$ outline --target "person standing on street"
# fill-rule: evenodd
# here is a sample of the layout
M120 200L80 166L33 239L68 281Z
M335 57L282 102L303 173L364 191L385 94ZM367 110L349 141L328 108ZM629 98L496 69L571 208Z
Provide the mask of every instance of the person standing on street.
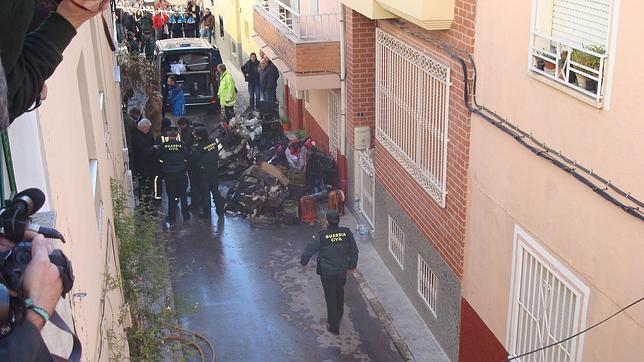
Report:
M195 38L196 36L197 24L195 19L192 13L187 10L184 14L184 36L187 38Z
M209 218L211 214L211 196L214 201L217 215L221 217L224 213L225 200L219 192L218 167L219 148L215 140L210 138L205 127L197 127L195 130L195 143L190 160L194 170L196 181L196 189L193 193L193 204L201 209L201 216L205 218Z
M173 225L176 221L176 215L177 205L180 199L181 205L181 209L184 221L190 220L190 213L187 200L187 179L186 172L187 150L184 144L177 139L179 132L177 126L171 126L168 131L166 140L160 146L160 155L164 177L168 202L167 222Z
M300 262L302 271L306 271L306 266L313 254L318 253L317 272L320 276L326 302L328 319L327 330L334 335L339 335L339 327L344 311L344 289L347 274L357 267L358 251L352 232L348 228L339 226L340 217L337 211L331 210L326 212L327 228L317 233L302 253Z
M277 81L279 77L279 72L275 66L270 61L266 55L260 60L260 87L261 97L262 101L271 104L275 105L273 111L275 111L274 116L277 117L279 112L275 112L278 104L276 95Z
M248 84L248 88L250 99L250 106L251 110L258 111L260 104L260 90L259 67L259 62L255 53L250 53L250 59L243 65L241 69L244 75L245 79Z
M167 80L167 103L173 116L178 117L185 115L185 96L183 88L180 84L178 84L174 75L170 75Z
M218 94L220 103L224 108L226 124L234 117L234 105L236 104L237 96L237 91L234 80L232 76L227 70L225 64L219 64L217 68L220 78Z
M132 168L134 175L138 181L139 195L139 202L149 211L151 211L153 196L154 178L156 175L156 167L158 160L155 150L155 142L151 132L151 123L148 119L144 118L137 122L135 130L132 136Z
M215 24L215 17L211 14L210 9L206 8L205 13L201 20L203 26L204 31L201 37L208 38L208 42L211 43Z
M165 38L164 33L164 27L167 21L168 21L168 17L166 13L162 13L158 9L153 16L152 19L153 21L153 25L155 33L155 39L157 40L161 40Z
M168 24L170 28L169 30L172 38L179 38L183 37L183 27L184 19L182 15L177 11L175 10L173 14L174 15L171 15L168 21Z

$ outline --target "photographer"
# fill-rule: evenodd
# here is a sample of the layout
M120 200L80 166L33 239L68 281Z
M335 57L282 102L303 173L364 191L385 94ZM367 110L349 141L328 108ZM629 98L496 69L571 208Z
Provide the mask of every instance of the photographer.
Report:
M34 16L35 1L23 0L4 0L0 6L0 52L7 77L8 89L8 102L11 121L29 109L33 103L37 101L43 87L45 80L49 78L62 60L62 53L76 34L76 30L86 21L98 14L110 3L102 0L62 0L49 14L43 22L32 32L27 32Z
M4 253L3 264L11 263L15 256L15 243L4 236L5 235L13 240L31 241L30 260L26 259L26 265L22 279L15 278L15 268L11 273L14 277L8 278L3 269L0 280L2 284L2 302L0 306L0 361L50 361L52 358L40 334L41 330L54 312L58 301L63 292L64 284L60 269L51 262L50 256L54 251L53 242L42 235L29 231L16 233L13 226L5 224L3 219L3 236L0 236L0 253ZM23 208L12 209L13 218L10 223L20 226L19 214L26 218L38 210L44 202L44 194L38 190L43 196L29 192L31 204L27 203L27 211ZM3 125L8 125L9 113L7 101L7 85L3 68L0 63L0 131ZM73 283L73 277L70 266L66 275L71 276L71 282L68 286L67 292ZM22 294L16 294L15 289L22 289ZM10 255L5 254L11 250Z
M34 307L27 310L25 320L16 323L10 335L0 339L0 361L49 361L51 356L40 334L41 330L49 317L54 311L63 289L61 275L56 266L50 262L49 255L54 249L52 241L43 237L42 235L27 231L24 238L32 241L32 259L26 268L23 284L25 297L29 298ZM0 253L9 250L13 247L14 243L0 236Z

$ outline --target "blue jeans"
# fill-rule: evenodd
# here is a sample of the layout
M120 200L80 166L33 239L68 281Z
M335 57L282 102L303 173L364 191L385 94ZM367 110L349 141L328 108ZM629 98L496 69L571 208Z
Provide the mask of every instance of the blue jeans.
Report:
M260 102L260 87L259 82L251 83L249 81L248 86L248 90L250 98L250 108L257 110L259 108Z
M211 42L212 42L212 29L205 29L204 27L204 30L202 34L201 34L203 38L208 38L208 41Z

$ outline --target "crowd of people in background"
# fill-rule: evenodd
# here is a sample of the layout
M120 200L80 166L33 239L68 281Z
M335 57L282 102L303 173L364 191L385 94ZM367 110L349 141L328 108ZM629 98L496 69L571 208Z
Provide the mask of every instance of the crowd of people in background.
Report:
M210 217L210 202L214 201L217 214L223 215L224 201L218 190L218 150L203 124L192 124L186 116L186 104L185 93L181 78L171 73L166 80L165 95L150 94L143 111L136 107L131 107L126 118L126 130L130 153L130 166L137 181L140 204L155 214L162 199L161 191L165 189L168 202L167 222L171 227L176 221L179 202L184 221L191 218L191 210L195 210L205 217ZM139 1L119 0L116 14L119 42L126 45L130 54L137 55L144 54L150 60L154 57L155 41L169 38L202 37L211 41L216 20L208 8L202 13L199 6L190 1L183 7L172 6L164 0L156 0L152 6ZM279 106L276 93L279 71L266 54L260 50L259 55L251 53L250 58L241 68L248 86L250 98L249 110L263 114L269 113L279 117ZM232 75L223 63L217 66L217 97L224 115L222 123L225 128L234 116L238 90ZM192 204L188 205L188 188Z
M171 38L187 38L204 37L211 41L215 23L215 19L208 8L203 11L200 6L189 0L186 6L173 6L165 0L158 0L149 5L141 0L132 1L126 0L118 0L115 14L118 43L125 42L130 53L136 54L143 53L149 58L153 56L155 40Z

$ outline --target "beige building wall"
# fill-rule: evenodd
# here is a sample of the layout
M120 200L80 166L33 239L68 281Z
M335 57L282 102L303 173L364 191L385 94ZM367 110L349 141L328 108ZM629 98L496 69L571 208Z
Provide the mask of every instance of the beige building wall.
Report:
M82 26L64 54L64 59L48 82L48 97L38 110L20 117L9 130L14 160L26 159L31 162L14 162L18 187L36 186L45 190L48 201L47 209L55 212L55 227L65 235L68 243L58 245L72 261L76 278L71 294L59 303L58 310L71 327L75 328L83 346L83 361L109 361L111 344L107 341L108 332L122 335L123 328L117 322L123 302L120 290L106 290L106 274L118 277L118 244L115 239L110 179L116 178L124 183L128 171L124 162L123 126L121 118L119 85L115 78L115 55L110 51L99 19L93 19ZM71 337L58 329L46 326L46 340L52 352L67 356L71 346ZM127 345L122 345L122 352L127 354Z
M317 122L323 132L328 135L329 133L329 108L328 101L329 93L328 95L329 90L308 90L308 101L305 100L304 104L305 108Z
M463 295L499 340L508 348L510 290L513 276L514 237L517 226L526 232L560 263L589 288L585 326L594 324L644 295L644 223L627 214L563 171L529 151L507 135L477 116L472 119L467 233ZM641 144L644 137L644 124L639 116L641 105L640 89L644 71L640 63L644 56L644 49L638 45L639 33L631 31L641 22L639 14L644 10L642 3L613 0L613 9L616 13L611 28L613 42L609 46L608 101L601 110L537 79L528 69L529 36L533 1L515 2L491 0L477 3L475 58L478 72L477 95L478 101L573 160L586 166L639 199L644 200L644 154ZM615 361L638 360L644 355L644 304L640 304L584 335L582 357L583 361Z

